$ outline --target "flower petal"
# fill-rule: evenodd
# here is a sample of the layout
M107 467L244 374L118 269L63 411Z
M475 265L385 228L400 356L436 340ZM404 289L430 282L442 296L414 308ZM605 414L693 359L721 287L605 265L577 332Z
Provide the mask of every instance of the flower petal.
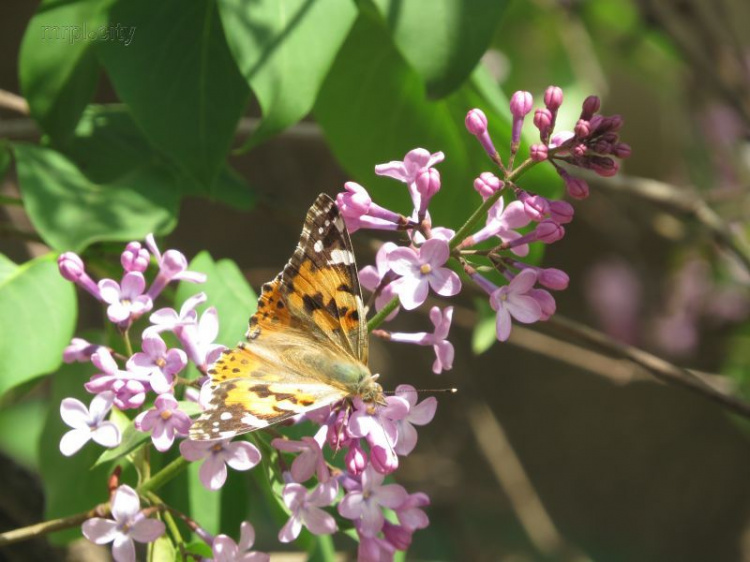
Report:
M66 398L62 400L60 407L60 415L65 424L76 429L88 428L89 424L90 416L88 408L80 401L74 398Z
M397 484L387 484L389 485L380 486L374 494L377 496L377 501L379 504L392 509L395 509L401 506L407 498L408 494L402 486Z
M82 526L82 532L85 537L96 544L102 545L113 541L117 532L117 523L111 520L95 517L85 521Z
M230 443L224 448L228 453L224 457L226 463L235 470L242 471L251 469L259 463L261 459L261 455L258 449L250 443L245 441L237 441L239 442Z
M113 517L117 522L123 522L132 518L140 509L140 502L137 494L134 489L127 485L122 485L115 491L111 509Z
M541 306L537 300L530 296L524 295L512 295L506 302L506 310L518 321L524 323L532 323L537 321L541 318L542 312Z
M419 258L421 263L428 264L434 268L442 267L447 261L450 253L449 245L445 240L438 238L431 238L422 245L419 250ZM389 256L393 257L393 251Z
M299 517L293 514L279 532L278 538L280 542L288 543L296 539L300 534L302 527L302 523Z
M310 506L304 513L303 517L303 521L305 525L312 533L317 535L330 534L334 533L337 529L337 525L333 516L319 508Z
M186 440L181 442L179 447L181 455L187 460L193 462L197 461L205 457L209 454L210 448L214 446L216 442L207 441L197 442L199 441Z
M425 425L432 421L435 414L438 403L436 397L428 397L420 403L412 408L407 419L411 423L417 425Z
M421 263L418 254L414 249L407 247L397 247L389 252L388 257L388 262L390 269L399 275L406 276L413 276L418 274Z
M127 535L120 533L118 533L115 538L112 548L112 553L113 557L116 562L135 562L135 548L132 539Z
M87 427L83 428L73 429L64 434L59 444L60 452L66 456L71 456L78 452L92 437L91 430Z
M498 341L507 341L511 330L511 318L510 314L504 306L502 306L497 309L496 320L496 330Z
M121 284L121 295L131 300L142 294L145 288L145 279L141 272L129 272L124 275Z
M411 310L415 309L425 302L429 291L429 282L427 278L408 277L404 276L391 283L394 292L398 294L402 306L407 310Z
M438 294L442 296L453 296L459 293L462 285L459 277L456 273L449 269L440 267L441 268L436 268L426 277L428 278L430 287Z
M240 540L238 544L240 550L245 551L249 549L253 546L255 539L255 531L252 525L248 521L243 521L240 526Z
M119 302L121 293L119 284L111 279L103 279L98 282L98 286L102 300L109 304Z
M227 475L227 470L226 465L222 458L217 454L211 454L206 459L201 466L199 472L199 477L204 486L210 490L217 490L221 488L226 481Z
M140 520L130 527L129 535L136 541L143 543L152 542L165 533L165 524L161 521L154 519L145 518Z
M111 392L103 392L97 395L91 400L89 411L92 421L97 423L104 419L104 418L111 408L114 400L114 394Z
M92 439L97 443L105 447L110 448L118 446L121 441L120 431L114 423L110 422L103 422L95 429L91 435Z
M535 284L537 280L537 273L531 269L524 269L514 277L508 285L509 293L514 294L523 294L529 291Z

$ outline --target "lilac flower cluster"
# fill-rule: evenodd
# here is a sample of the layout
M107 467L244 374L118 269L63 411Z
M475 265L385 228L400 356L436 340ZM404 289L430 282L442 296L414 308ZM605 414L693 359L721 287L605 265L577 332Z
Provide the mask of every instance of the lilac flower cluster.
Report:
M577 200L588 196L589 188L585 180L572 175L564 166L590 169L603 176L612 176L620 167L615 158L629 157L630 147L619 140L618 132L624 122L619 115L607 117L597 114L601 102L593 95L584 100L580 117L572 131L554 132L558 113L564 96L560 88L551 86L544 92L544 108L536 109L533 121L541 141L530 147L528 159L515 168L525 117L533 110L533 96L528 92L517 91L510 99L510 109L513 119L508 162L504 163L489 133L487 117L480 109L469 110L465 122L468 131L477 138L500 172L500 177L489 171L479 175L472 184L483 200L484 226L473 232L462 229L460 239L454 230L432 224L428 208L431 200L441 190L441 177L435 166L444 160L444 153L417 148L407 153L405 159L375 166L376 174L393 178L407 185L414 209L408 217L377 205L363 186L349 181L336 201L351 232L362 228L407 231L408 243L402 247L387 241L378 251L375 265L361 269L361 284L372 293L372 301L378 311L388 308L387 322L395 317L400 307L411 311L423 304L431 291L443 297L452 297L462 290L462 279L448 266L450 260L489 297L489 302L496 315L497 339L504 342L510 336L512 321L531 323L547 320L556 312L556 302L551 292L567 289L570 277L562 270L531 265L517 259L528 256L531 243L552 244L565 236L565 225L573 220L574 208L568 201L549 199L522 189L514 182L526 169L543 162L551 164L565 182L568 195ZM433 307L429 315L435 327L434 333L393 333L380 329L372 333L387 340L432 346L436 355L433 371L439 373L452 367L453 347L447 340L453 309ZM495 270L506 283L499 285L478 271ZM490 266L473 263L478 256L489 260ZM470 219L466 227L471 227L478 216Z
M399 463L398 457L407 455L413 451L417 441L416 425L424 425L432 421L438 401L432 396L417 404L416 390L408 385L399 385L392 396L387 396L385 405L369 404L355 398L352 411L326 408L307 415L309 419L321 425L314 437L304 437L299 441L276 438L271 443L279 452L296 454L289 469L284 472L285 484L281 497L292 515L279 534L279 541L288 542L295 540L304 526L314 534L330 534L338 529L333 516L322 508L335 505L341 516L352 521L360 539L359 560L386 560L391 558L396 550L406 550L410 545L414 531L426 527L429 521L422 508L430 503L424 493L410 494L399 484L383 484L385 476L396 470ZM331 469L325 460L323 452L326 445L333 451L344 451L344 469ZM392 511L399 523L389 523L384 515ZM304 484L315 477L314 485Z

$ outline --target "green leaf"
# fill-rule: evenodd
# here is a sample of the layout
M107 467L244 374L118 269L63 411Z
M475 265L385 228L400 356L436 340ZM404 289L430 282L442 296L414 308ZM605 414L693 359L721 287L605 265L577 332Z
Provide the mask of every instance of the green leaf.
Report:
M207 489L200 480L200 469L206 461L199 462L193 462L189 464L187 470L189 503L190 513L195 514L199 521L202 528L214 535L222 531L220 527L221 519L221 504L222 494L218 491L212 491ZM236 498L237 501L242 498Z
M10 146L4 142L0 144L0 181L4 178L11 163L11 157Z
M263 113L263 120L244 148L254 146L303 118L312 108L321 85L357 14L355 3L336 0L257 0L251 3L240 0L219 0L219 10L228 41L241 72L257 97Z
M86 392L83 385L93 373L91 364L76 363L62 366L52 379L50 405L39 445L40 470L45 494L45 519L52 519L71 515L88 510L107 500L108 492L107 487L108 467L102 466L91 469L102 448L91 441L72 457L65 457L60 453L59 444L61 438L70 428L63 423L60 417L59 405L63 398L74 397L89 405L92 396ZM80 528L75 528L49 535L49 540L56 544L64 544L81 537Z
M189 265L189 270L201 272L207 275L207 283L199 284L181 282L178 287L175 302L179 305L192 295L203 292L208 296L208 300L204 307L215 306L218 312L220 324L219 336L216 341L225 345L232 346L242 339L247 327L249 318L256 311L257 296L245 279L237 264L231 260L226 259L215 262L208 252L203 252L198 254Z
M95 241L119 241L142 239L148 232L167 233L175 226L178 200L176 192L169 187L172 179L166 172L152 167L137 168L109 183L96 183L88 179L69 159L54 150L23 144L14 144L20 188L26 209L35 227L46 243L55 249L79 251Z
M4 255L0 253L0 284L19 267L11 260Z
M202 540L197 540L189 542L185 546L185 548L188 553L194 554L202 558L211 558L213 555L211 548Z
M208 0L197 0L186 3L180 0L165 0L155 4L149 0L117 0L109 13L111 20L126 22L136 30L129 46L116 42L97 42L97 51L120 98L128 105L137 124L154 144L169 155L201 184L208 195L223 165L239 119L243 113L249 96L249 90L235 63L227 46L215 2Z
M475 305L478 316L478 320L475 324L472 334L472 351L478 355L483 353L489 349L497 340L496 329L496 317L486 299L482 299L476 298Z
M133 120L125 105L113 104L109 105L89 105L82 116L71 141L60 150L72 159L83 173L93 182L106 183L128 174L135 168L150 167L160 170L170 178L169 188L181 195L206 195L202 186L192 177L173 164L169 158L161 154L148 140ZM238 209L247 210L254 206L255 194L239 175L226 164L222 169L211 193L211 198L224 202Z
M0 395L15 386L58 369L62 361L62 353L72 337L77 315L74 286L60 276L54 254L32 260L18 267L0 281L0 381ZM8 272L8 265L6 261L3 270Z
M398 0L374 0L399 50L424 81L431 96L442 97L457 89L469 76L490 44L497 24L507 5L508 0L474 0L470 3L463 0L432 0L428 5L423 2L405 2Z
M149 562L173 562L178 559L178 553L169 537L165 534L149 545Z
M432 201L430 208L434 224L458 228L481 203L471 186L474 177L494 167L475 138L465 131L464 118L470 107L481 107L487 114L495 143L501 150L510 137L510 121L507 111L499 113L503 96L480 66L474 73L472 79L457 92L441 101L428 101L421 78L407 65L390 43L382 27L363 16L357 22L322 88L315 107L315 114L336 157L356 180L365 185L379 204L406 214L411 214L410 203L406 187L392 179L374 175L374 164L394 160L401 160L408 151L421 146L433 152L442 151L447 155L445 161L439 165L443 188ZM521 186L549 196L560 188L560 182L551 170L541 170L537 177L524 176ZM352 83L361 85L355 89L350 88Z
M95 92L99 75L99 65L94 52L94 39L99 38L100 30L107 24L106 11L110 1L80 0L44 0L28 25L21 44L19 60L19 74L22 94L28 102L32 114L44 131L57 140L64 141L70 136L83 110Z
M41 434L45 415L49 408L46 400L36 399L29 399L18 403L4 406L0 409L0 449L20 463L37 472L39 465L38 451L37 444Z

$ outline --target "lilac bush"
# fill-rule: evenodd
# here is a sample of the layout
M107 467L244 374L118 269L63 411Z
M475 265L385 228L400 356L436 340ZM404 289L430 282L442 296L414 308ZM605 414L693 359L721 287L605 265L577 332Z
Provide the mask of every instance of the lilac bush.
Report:
M279 542L297 541L304 529L317 536L353 529L359 539L359 560L387 560L410 546L413 533L428 526L428 497L386 479L417 446L417 427L427 425L436 414L437 398L419 399L415 387L402 383L380 405L352 395L344 407L325 407L298 417L295 422L309 422L314 431L295 440L274 429L272 441L256 433L233 440L193 441L187 439L193 416L204 407L209 369L230 342L217 342L220 318L215 307L197 311L211 296L201 292L185 300L179 311L154 305L172 282L203 283L207 276L189 270L187 258L174 248L161 253L152 234L144 242L130 241L121 255L122 278L93 280L80 257L69 252L59 256L59 272L102 303L108 319L123 337L124 353L75 337L64 353L65 361L90 363L95 369L84 389L94 395L89 408L74 398L63 399L60 416L72 429L60 440L61 453L72 456L90 440L106 448L124 447L122 434L136 432L144 438L137 447L154 447L159 454L178 448L181 458L164 469L163 481L190 463L200 463L199 478L205 489L216 492L225 485L230 471L258 470L261 463L272 475L278 502L289 515L278 531ZM350 232L366 229L401 232L401 242L384 241L373 264L361 269L361 280L376 311L368 326L372 334L392 342L431 347L435 357L432 369L436 375L453 368L455 350L449 338L454 306L432 306L428 312L433 331L412 333L385 330L380 325L423 306L431 294L444 298L456 297L470 285L485 295L496 316L497 340L509 339L514 321L527 324L549 319L557 309L552 291L566 290L570 280L564 271L521 261L530 255L530 244L552 244L561 239L574 214L572 204L524 191L516 182L532 165L553 165L571 198L581 199L590 193L586 181L571 174L575 168L589 169L603 176L612 175L631 150L617 137L623 119L598 115L599 99L588 97L572 131L554 131L563 91L550 86L532 119L540 141L530 146L528 158L516 167L525 119L533 110L533 97L526 91L511 96L512 133L507 161L502 159L489 133L486 115L477 108L468 112L465 123L498 168L473 179L479 208L458 231L432 224L429 205L442 189L438 166L447 155L416 147L402 159L375 166L375 172L405 184L413 207L403 214L376 204L365 187L349 181L335 199ZM250 550L255 534L250 522L242 523L239 543L224 534L213 537L200 526L200 513L194 519L163 503L146 482L134 488L115 481L111 502L82 525L85 537L99 544L113 543L113 555L118 562L135 560L135 542L150 543L163 534L169 517L179 516L204 542L214 560L267 560L268 555ZM133 457L115 448L117 462L134 462L140 472L148 473L148 455ZM171 529L171 540L182 543ZM106 419L116 408L117 418Z

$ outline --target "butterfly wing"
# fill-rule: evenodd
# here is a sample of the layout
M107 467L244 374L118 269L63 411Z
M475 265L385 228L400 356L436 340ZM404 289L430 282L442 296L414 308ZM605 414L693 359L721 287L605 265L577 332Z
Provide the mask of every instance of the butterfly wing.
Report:
M302 321L318 337L323 336L331 343L353 358L366 365L368 361L368 335L355 259L350 238L343 219L334 201L327 194L320 194L308 211L299 243L291 259L282 272L280 289L288 304L291 314Z
M356 266L349 236L335 203L328 195L321 194L308 212L299 244L288 264L277 278L262 287L257 310L250 320L247 341L224 353L209 371L209 406L191 427L190 438L199 440L225 438L277 423L298 414L336 402L353 392L346 377L334 377L332 373L357 373L366 368L368 351L366 326Z

